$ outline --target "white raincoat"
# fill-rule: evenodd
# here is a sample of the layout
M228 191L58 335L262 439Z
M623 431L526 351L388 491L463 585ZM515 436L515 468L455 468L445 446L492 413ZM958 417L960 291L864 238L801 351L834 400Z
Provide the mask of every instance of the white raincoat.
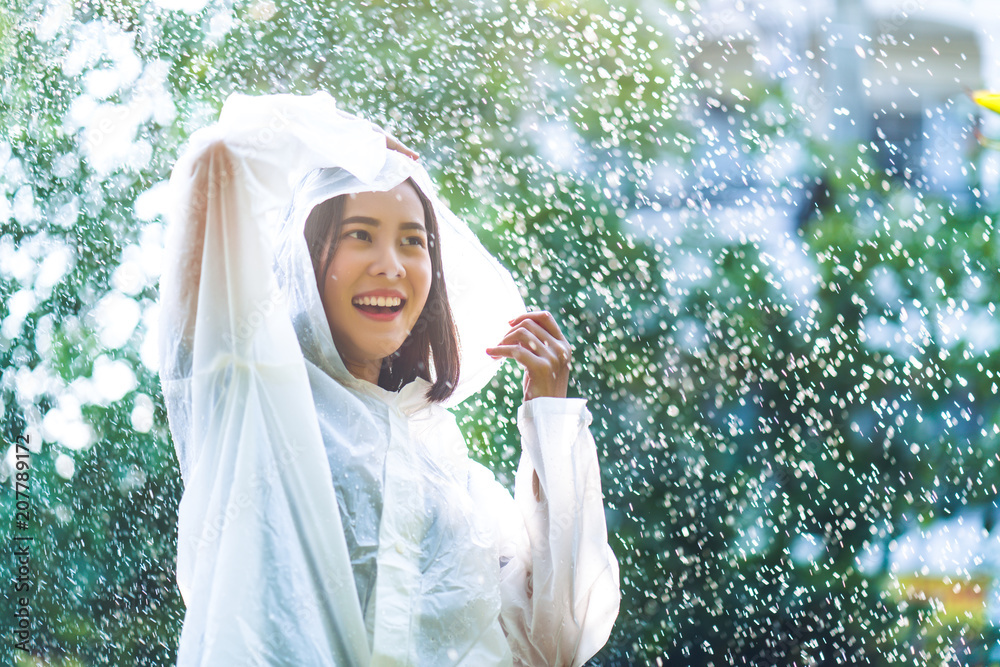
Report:
M299 667L337 665L581 665L605 643L619 608L618 565L607 543L596 448L588 430L590 416L582 399L534 398L519 409L522 450L513 499L485 468L471 460L451 412L425 399L428 383L418 379L395 394L349 375L332 342L302 231L311 207L339 193L390 189L411 175L432 200L439 223L446 284L464 352L456 402L481 389L498 367L483 351L498 342L523 305L510 277L439 200L422 166L388 149L378 127L339 111L330 95L231 96L217 124L195 133L174 171L169 265L162 284L161 379L185 486L179 513L177 578L187 609L178 655L179 666L282 665ZM285 216L276 237L272 232L284 207Z

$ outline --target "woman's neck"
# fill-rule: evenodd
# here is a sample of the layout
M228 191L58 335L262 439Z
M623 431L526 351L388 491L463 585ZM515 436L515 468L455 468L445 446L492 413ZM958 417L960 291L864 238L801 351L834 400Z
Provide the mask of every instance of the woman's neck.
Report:
M377 385L381 370L382 360L376 360L357 362L342 357L345 367L352 376L358 379Z

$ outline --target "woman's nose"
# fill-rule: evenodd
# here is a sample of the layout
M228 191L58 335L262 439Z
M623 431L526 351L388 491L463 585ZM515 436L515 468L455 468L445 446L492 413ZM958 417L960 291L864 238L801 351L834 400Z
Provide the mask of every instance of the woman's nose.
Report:
M376 255L371 264L369 270L374 275L384 275L387 277L396 279L404 277L406 273L405 269L398 252L395 247L385 246L376 249Z

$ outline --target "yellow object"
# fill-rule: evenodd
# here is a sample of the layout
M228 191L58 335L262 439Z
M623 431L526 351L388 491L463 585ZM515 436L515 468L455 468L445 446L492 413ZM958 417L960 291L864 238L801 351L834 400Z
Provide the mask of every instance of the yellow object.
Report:
M1000 113L1000 93L983 90L972 91L972 99L978 104L995 112Z

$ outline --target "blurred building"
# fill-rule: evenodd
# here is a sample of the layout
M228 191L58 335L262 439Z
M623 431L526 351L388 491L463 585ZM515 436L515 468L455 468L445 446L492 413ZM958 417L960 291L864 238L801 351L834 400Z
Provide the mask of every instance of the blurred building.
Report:
M667 235L684 227L694 201L711 208L722 233L764 237L793 231L822 203L825 177L837 167L835 150L823 165L810 160L805 143L832 146L866 144L876 165L888 175L928 193L954 198L959 205L970 200L970 163L978 141L974 137L976 109L966 94L969 90L1000 87L1000 15L994 2L983 0L767 0L695 0L686 66L695 76L698 97L691 111L702 136L695 137L695 155L681 163L665 162L650 198L660 205L637 213L632 222L638 232ZM991 196L1000 191L1000 159L988 153L981 158L977 178ZM794 124L801 132L773 135L760 142L745 130L763 125ZM1000 121L984 118L986 135L1000 136ZM743 117L756 108L756 118Z

